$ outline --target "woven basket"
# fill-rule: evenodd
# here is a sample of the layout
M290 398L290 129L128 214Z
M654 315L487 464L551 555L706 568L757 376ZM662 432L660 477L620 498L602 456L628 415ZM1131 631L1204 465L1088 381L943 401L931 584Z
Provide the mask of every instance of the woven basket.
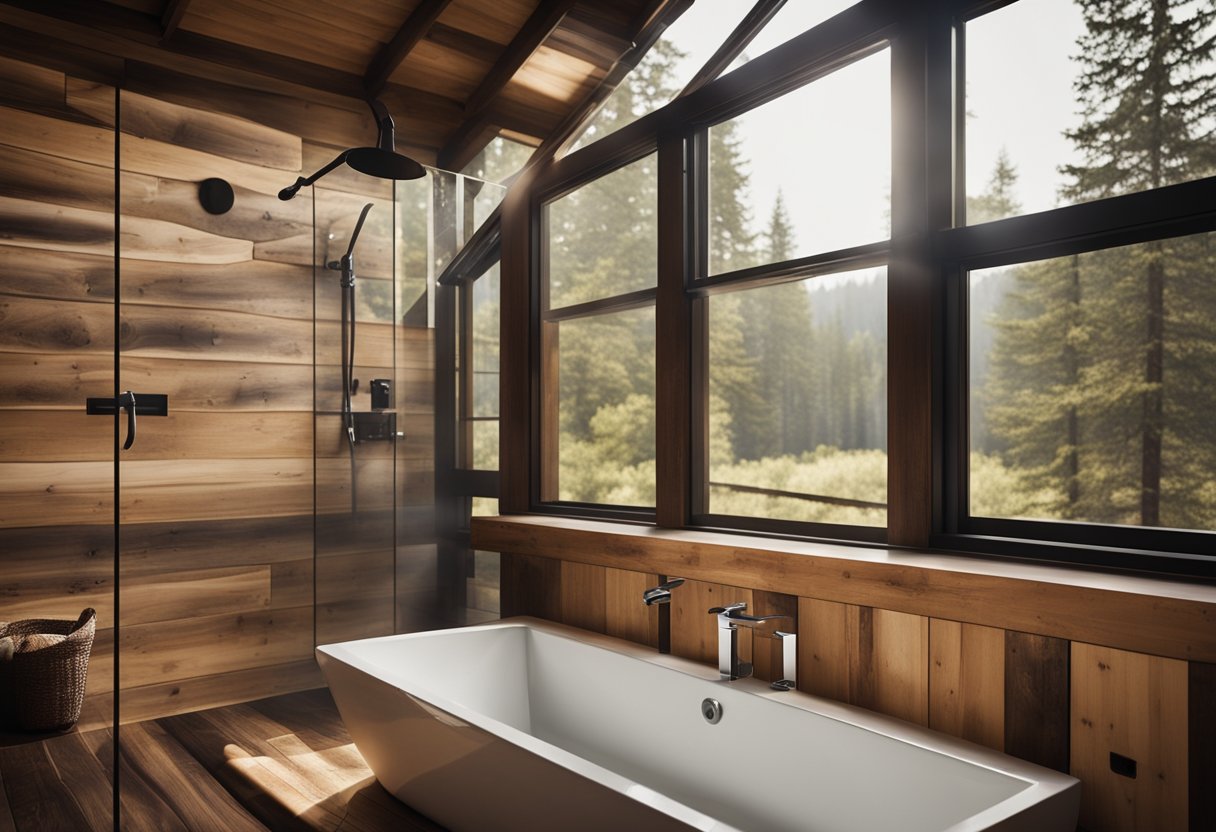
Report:
M79 718L84 696L88 664L96 628L96 614L90 607L84 610L76 621L40 619L14 621L0 627L0 638L7 636L18 637L35 633L64 635L62 643L25 653L17 653L8 661L0 661L0 720L22 731L46 731L70 728Z

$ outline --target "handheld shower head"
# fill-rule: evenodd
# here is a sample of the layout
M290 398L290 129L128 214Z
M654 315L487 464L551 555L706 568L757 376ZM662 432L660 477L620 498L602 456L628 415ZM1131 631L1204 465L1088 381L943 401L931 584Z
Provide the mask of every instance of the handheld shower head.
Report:
M421 164L395 151L395 125L386 107L379 100L373 99L367 102L377 120L378 137L377 146L350 148L341 152L334 160L307 178L299 176L295 183L278 192L278 198L285 201L293 198L301 187L310 185L344 163L358 172L378 178L397 180L409 180L423 177L426 172Z
M367 216L374 204L368 202L362 209L351 235L347 251L340 259L327 262L325 267L330 270L343 270L344 278L353 282L353 255L356 244Z

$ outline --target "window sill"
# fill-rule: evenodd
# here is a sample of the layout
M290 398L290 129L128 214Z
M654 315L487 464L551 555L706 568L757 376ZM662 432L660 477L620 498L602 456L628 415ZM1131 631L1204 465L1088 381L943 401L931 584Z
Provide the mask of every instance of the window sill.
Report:
M856 547L809 541L797 541L703 531L662 529L647 526L555 516L523 515L473 518L472 545L477 549L546 557L860 605L1068 639L1168 657L1216 663L1216 587L1199 583L1056 566L876 547Z

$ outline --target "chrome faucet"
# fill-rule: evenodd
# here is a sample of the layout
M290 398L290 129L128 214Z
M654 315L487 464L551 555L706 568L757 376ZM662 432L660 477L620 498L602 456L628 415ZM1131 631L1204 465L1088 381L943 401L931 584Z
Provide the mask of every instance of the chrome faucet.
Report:
M658 644L659 652L663 654L670 654L670 611L671 591L685 583L683 578L672 578L654 587L647 589L643 594L643 603L648 606L659 606Z
M708 613L717 615L719 668L723 680L733 680L752 676L753 664L740 660L738 649L738 627L743 626L754 629L764 622L780 619L790 619L789 615L779 614L756 616L746 613L747 603L740 602L721 607L709 608ZM796 686L796 633L776 631L772 634L782 644L782 678L770 684L776 690L790 690Z

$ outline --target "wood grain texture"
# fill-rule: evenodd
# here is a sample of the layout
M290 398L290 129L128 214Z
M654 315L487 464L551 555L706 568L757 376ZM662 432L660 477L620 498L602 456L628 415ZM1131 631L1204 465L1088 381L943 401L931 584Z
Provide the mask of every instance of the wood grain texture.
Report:
M934 618L930 622L929 727L1001 751L1005 749L1005 632L998 629Z
M218 614L262 611L270 606L271 584L271 568L266 565L251 567L230 567L200 570L194 569L125 578L121 584L121 627L152 622L189 619Z
M608 635L656 647L658 642L658 609L653 606L647 606L642 603L642 595L647 589L660 583L658 575L610 568L605 568L605 627L604 632Z
M721 533L655 529L627 524L554 517L520 517L474 518L472 526L473 545L480 549L527 554L543 552L550 557L636 571L678 575L703 580L927 616L949 609L953 620L1067 639L1089 640L1136 651L1183 659L1216 662L1216 586L977 558L784 540L743 537Z
M1005 631L1005 663L1004 716L1005 752L1044 766L1067 772L1069 763L1069 695L1070 645L1067 640L1011 631Z
M123 689L121 702L121 719L123 724L244 702L263 697L323 687L324 681L314 659L308 658L281 664L273 664L173 681L153 682Z
M239 614L229 613L176 621L129 625L123 624L119 637L119 648L121 652L120 680L124 688L123 702L126 698L125 688L213 675L305 660L313 654L313 608L309 607Z
M501 594L502 616L531 615L555 621L561 621L561 562L550 558L522 555L504 555L501 561Z
M1188 747L1187 728L1188 668L1185 662L1073 642L1071 660L1071 736L1070 773L1083 781L1080 826L1106 832L1131 832L1136 829L1169 832L1188 829ZM1112 752L1136 760L1135 779L1110 770Z
M1216 828L1216 789L1211 788L1216 781L1216 665L1191 661L1189 665L1188 720L1189 821L1191 830Z
M560 566L561 622L573 626L601 633L606 632L606 572L605 568L570 562L562 562Z
M799 689L925 725L928 721L928 663L928 619L902 613L823 601L804 597L799 599Z

